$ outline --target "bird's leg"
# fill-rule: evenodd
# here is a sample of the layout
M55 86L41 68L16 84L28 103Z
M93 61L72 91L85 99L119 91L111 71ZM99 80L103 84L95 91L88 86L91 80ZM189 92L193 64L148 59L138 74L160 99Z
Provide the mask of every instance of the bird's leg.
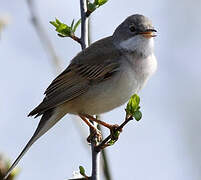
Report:
M97 119L90 115L86 114L83 115L90 120L102 125L110 129L111 135L113 137L115 137L115 135L116 129L120 126L116 124L114 125L109 124L103 121ZM120 132L122 131L121 129Z
M119 126L117 124L113 125L107 123L103 121L97 119L90 115L86 114L83 115L90 120L102 125L106 127L111 130L111 129L116 128Z
M87 120L85 115L81 114L79 114L80 118L89 126L92 131L92 132L87 139L88 142L91 143L91 140L95 137L93 136L97 136L98 141L100 142L102 139L102 135L100 131L91 123Z

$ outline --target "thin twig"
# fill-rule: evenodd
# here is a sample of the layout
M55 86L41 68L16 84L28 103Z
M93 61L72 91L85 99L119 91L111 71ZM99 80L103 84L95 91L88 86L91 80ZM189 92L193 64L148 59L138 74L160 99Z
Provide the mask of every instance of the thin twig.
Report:
M74 35L69 36L75 41L79 43L81 45L82 44L81 39Z
M31 19L35 29L40 39L42 44L43 44L44 48L46 48L52 60L52 64L55 68L56 66L56 73L60 72L61 70L61 63L57 55L56 54L55 50L50 40L41 24L38 20L37 15L37 13L34 4L33 0L27 0L27 2L31 15Z

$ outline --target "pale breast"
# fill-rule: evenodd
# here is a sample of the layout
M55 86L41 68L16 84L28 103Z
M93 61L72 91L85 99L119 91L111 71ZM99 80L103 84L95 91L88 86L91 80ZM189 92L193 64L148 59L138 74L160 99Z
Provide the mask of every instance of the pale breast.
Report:
M132 68L134 69L137 81L138 81L139 87L138 91L142 88L143 88L147 81L150 77L150 76L154 74L157 68L157 61L154 54L150 54L152 55L147 56L149 57L137 59L134 62L133 60L133 64ZM130 58L132 58L131 56Z

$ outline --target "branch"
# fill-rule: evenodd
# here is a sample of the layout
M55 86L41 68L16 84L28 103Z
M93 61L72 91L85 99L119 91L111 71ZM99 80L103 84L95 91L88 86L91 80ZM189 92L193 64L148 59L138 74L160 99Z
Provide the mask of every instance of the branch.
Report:
M87 0L80 0L80 5L81 21L81 43L82 49L84 49L89 46L88 37L88 18L86 17L87 5Z
M107 136L99 145L95 147L95 151L99 152L105 148L109 146L114 144L114 142L116 142L118 139L118 135L115 140L114 137L113 139L112 134L111 134ZM126 116L125 121L113 131L113 134L115 134L122 131L123 127L131 120L133 120L133 117L131 116ZM112 142L111 144L112 141L110 140L114 140L113 144Z
M81 43L82 49L84 49L89 46L89 36L88 19L86 15L87 9L87 0L80 0L80 4L81 22ZM96 138L93 138L92 142L91 142L92 160L92 174L90 178L90 180L99 180L100 168L99 169L100 163L100 152L95 151L95 148L97 144ZM91 134L91 129L90 132Z
M110 171L110 167L109 166L107 153L105 149L103 149L102 152L103 163L102 163L104 175L106 180L112 180L111 174Z
M61 63L57 55L56 54L55 50L48 36L38 19L36 10L34 5L33 0L27 0L28 7L30 11L31 16L31 20L36 31L38 35L40 40L44 47L48 52L51 58L51 61L54 67L56 67L56 71L59 72L60 72L61 68Z
M102 155L102 161L104 162L100 163L101 165L102 171L103 169L103 174L105 178L105 180L112 180L112 177L109 164L108 159L108 157L106 149L102 149L101 153ZM98 126L97 126L100 131L103 132L102 129L102 125L101 127L98 123ZM101 116L100 115L96 115L96 119L97 119L101 120Z

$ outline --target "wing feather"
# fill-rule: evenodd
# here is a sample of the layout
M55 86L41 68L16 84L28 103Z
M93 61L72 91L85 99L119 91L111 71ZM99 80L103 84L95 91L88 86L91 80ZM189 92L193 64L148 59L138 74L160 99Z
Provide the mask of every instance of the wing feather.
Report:
M72 64L62 73L54 80L52 82L45 92L46 97L44 99L41 104L35 108L32 112L30 112L29 116L35 115L38 116L42 114L49 109L64 103L64 102L69 101L77 97L86 92L93 83L96 83L111 78L114 73L114 72L118 71L119 65L120 64L116 62L114 63L108 62L104 64Z

